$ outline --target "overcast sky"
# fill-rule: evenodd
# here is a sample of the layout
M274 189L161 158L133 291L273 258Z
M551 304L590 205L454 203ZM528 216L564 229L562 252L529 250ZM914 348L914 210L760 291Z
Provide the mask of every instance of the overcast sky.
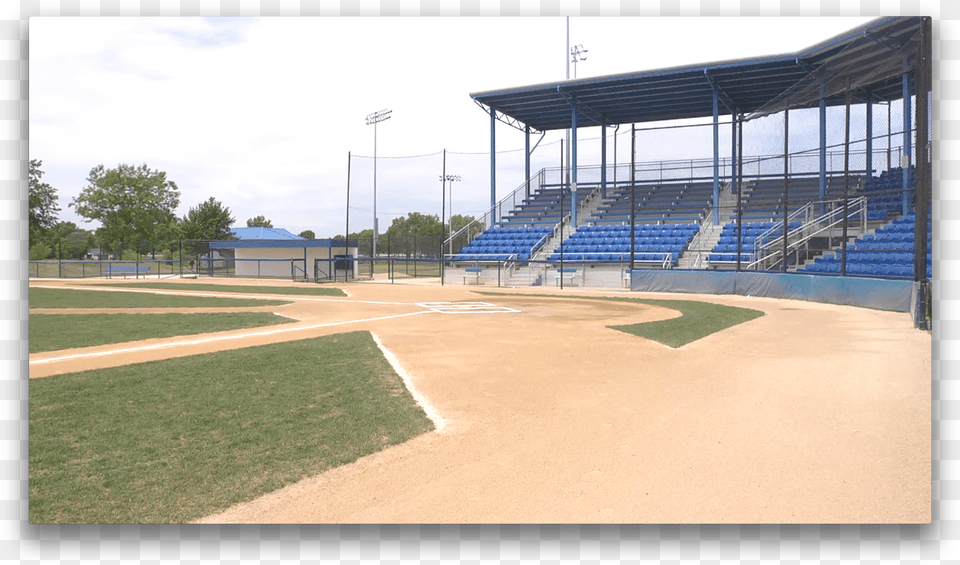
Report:
M263 215L294 234L309 229L322 238L344 233L348 155L352 151L350 232L373 226L373 181L374 127L366 124L365 116L380 109L392 109L391 118L377 125L377 208L382 233L394 218L413 212L440 215L442 151L447 149L447 174L460 174L463 180L453 186L453 213L480 215L489 204L489 117L468 96L473 92L563 80L566 72L566 18L437 18L207 18L35 17L30 19L30 158L43 160L44 179L59 191L62 218L90 230L99 224L83 222L68 205L86 184L93 166L142 165L165 171L182 192L178 216L212 196L230 208L239 228L252 216ZM570 42L589 50L575 70L579 78L798 51L864 23L871 18L583 18L570 18ZM523 135L509 126L497 124L498 200L523 183ZM533 155L533 170L558 166L560 132L548 134ZM580 165L599 162L599 128L581 129ZM628 143L618 144L620 162L629 158Z

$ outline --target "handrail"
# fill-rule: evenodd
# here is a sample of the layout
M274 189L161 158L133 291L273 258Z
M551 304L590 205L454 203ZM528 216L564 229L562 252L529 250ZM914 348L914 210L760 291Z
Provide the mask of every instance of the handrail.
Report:
M814 237L826 231L834 228L844 220L842 200L809 202L804 208L820 205L833 204L830 211L787 232L787 248L788 252L796 249ZM747 269L758 268L761 264L782 254L783 234L767 242L760 242L761 236L758 236L754 246L754 260L748 264ZM865 230L867 214L867 199L863 195L848 202L846 220L859 215L861 230ZM790 243L790 235L805 234L801 237ZM766 249L772 249L771 253L761 254Z

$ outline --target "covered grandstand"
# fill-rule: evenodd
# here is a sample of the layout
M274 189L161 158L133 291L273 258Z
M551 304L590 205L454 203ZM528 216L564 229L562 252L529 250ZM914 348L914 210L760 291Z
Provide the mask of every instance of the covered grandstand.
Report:
M925 291L930 277L930 104L930 20L922 17L882 17L800 52L519 87L470 94L490 118L491 176L490 211L479 221L491 235L502 229L535 230L544 237L531 247L526 241L499 247L497 260L509 259L511 272L498 275L498 280L527 281L533 285L586 279L586 275L563 277L559 273L579 269L618 271L626 276L609 278L641 291L638 281L669 269L688 277L691 289L715 271L762 272L824 277L843 276L888 279L898 284L913 282L910 292ZM496 141L494 123L499 120L523 132L528 150L526 181L511 196L496 202ZM554 170L529 171L530 134L565 129L572 130L572 161ZM645 159L669 153L667 130L710 131L712 160ZM612 166L606 162L608 127L631 125L631 163ZM577 161L578 129L600 127L601 164L583 168ZM451 280L459 279L463 269L504 268L500 263L486 265L474 246L447 257ZM898 233L912 230L911 249L870 249L863 244L881 238L896 221ZM871 265L889 265L896 250L896 268L875 268Z

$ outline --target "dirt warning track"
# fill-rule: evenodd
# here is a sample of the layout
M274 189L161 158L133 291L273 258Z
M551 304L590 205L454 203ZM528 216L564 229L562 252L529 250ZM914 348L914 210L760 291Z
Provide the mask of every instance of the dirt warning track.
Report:
M466 288L353 284L344 287L349 297L314 300L285 295L292 302L269 310L299 320L289 325L31 355L31 377L357 330L373 332L446 425L437 431L201 520L213 523L837 523L924 523L931 519L930 334L912 329L909 315L796 301L737 297L608 293L617 296L708 301L763 310L764 316L675 349L606 327L676 317L674 310L640 304L576 299L574 295L603 295L581 289L537 290L557 297L528 296L530 291L504 289L496 295L478 294Z

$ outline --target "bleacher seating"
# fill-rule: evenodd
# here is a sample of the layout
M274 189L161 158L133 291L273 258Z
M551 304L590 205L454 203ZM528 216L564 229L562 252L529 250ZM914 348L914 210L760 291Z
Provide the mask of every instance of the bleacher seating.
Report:
M564 215L570 215L570 193L567 189L563 193L567 199L561 204L561 190L557 187L544 187L519 204L511 211L504 215L500 223L501 226L554 226L561 221L561 209ZM592 189L584 187L577 191L578 206L590 195Z
M860 194L867 197L868 220L885 220L891 217L901 215L903 208L903 170L900 166L889 170L883 171L879 177L870 177L861 189ZM910 182L908 188L908 206L914 206L915 167L909 167L910 175Z
M622 225L586 225L581 227L562 243L564 244L547 258L551 261L559 261L562 248L564 261L607 262L630 261L630 227ZM680 255L686 248L699 229L699 223L681 224L636 224L634 231L635 240L634 257L636 261L661 263L668 256L671 264L676 264Z
M712 201L712 182L708 183L672 183L638 186L633 197L635 205L636 222L673 224L696 223L702 219L709 209ZM627 224L630 220L631 188L622 186L614 189L608 189L607 198L588 221L597 224Z
M525 261L542 246L549 234L553 231L553 227L493 227L481 234L454 256L454 260L509 260L514 259Z
M781 232L783 222L766 221L768 222L744 222L741 231L741 262L747 262L752 260L756 238L773 229L772 237L776 238ZM709 263L735 263L737 259L737 224L733 222L724 223L719 239L708 257ZM797 220L788 224L789 229L797 229L803 224Z
M848 247L846 273L856 275L869 275L887 277L912 278L914 274L914 241L915 215L913 211L906 215L896 219L879 229L875 233L862 236ZM830 252L801 268L797 272L818 273L840 273L841 251ZM932 225L928 217L926 271L926 278L932 278Z

